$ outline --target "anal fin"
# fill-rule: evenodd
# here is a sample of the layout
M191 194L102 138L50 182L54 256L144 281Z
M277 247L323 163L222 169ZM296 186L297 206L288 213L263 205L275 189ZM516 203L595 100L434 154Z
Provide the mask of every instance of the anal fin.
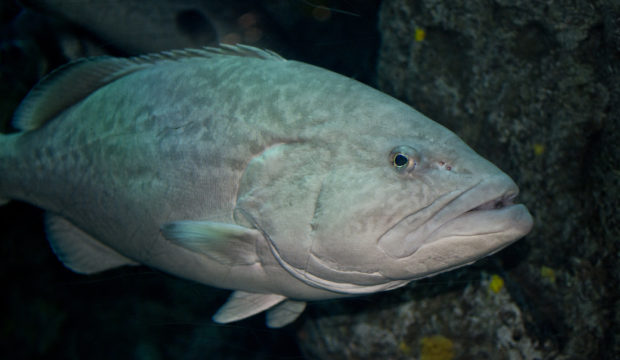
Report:
M124 256L93 238L67 220L59 216L50 213L46 213L46 230L49 242L52 249L60 261L68 268L75 272L85 274L91 274L126 265L137 265L139 264Z

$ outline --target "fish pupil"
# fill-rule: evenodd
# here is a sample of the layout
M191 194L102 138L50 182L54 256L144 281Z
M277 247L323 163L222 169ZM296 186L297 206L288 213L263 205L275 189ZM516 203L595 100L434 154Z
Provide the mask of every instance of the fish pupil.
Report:
M397 154L394 158L394 165L399 168L400 168L407 165L408 161L408 157L402 154Z

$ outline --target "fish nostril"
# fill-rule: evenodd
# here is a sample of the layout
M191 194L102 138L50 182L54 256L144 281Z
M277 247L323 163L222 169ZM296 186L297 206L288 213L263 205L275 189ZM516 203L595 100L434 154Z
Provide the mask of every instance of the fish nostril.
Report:
M450 171L452 170L452 166L444 161L439 160L437 163L440 168L444 168L445 170Z

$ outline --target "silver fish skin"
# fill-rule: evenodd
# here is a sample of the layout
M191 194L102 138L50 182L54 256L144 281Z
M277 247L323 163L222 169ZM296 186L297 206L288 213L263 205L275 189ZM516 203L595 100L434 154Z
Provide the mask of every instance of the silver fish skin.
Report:
M280 327L294 321L304 308L306 301L364 294L398 288L412 281L462 266L500 250L528 233L534 222L525 206L513 203L519 189L511 178L471 149L453 133L400 101L354 80L305 63L285 60L271 52L240 45L175 51L132 58L107 57L82 60L55 71L32 90L15 113L14 123L22 132L0 136L0 198L23 200L46 210L47 234L54 252L68 268L87 275L120 266L142 264L207 285L236 291L213 318L221 323L239 320L267 310L267 326Z

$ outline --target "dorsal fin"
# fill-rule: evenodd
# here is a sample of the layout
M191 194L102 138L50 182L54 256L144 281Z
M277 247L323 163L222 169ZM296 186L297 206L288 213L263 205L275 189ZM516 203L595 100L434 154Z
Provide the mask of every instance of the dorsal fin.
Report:
M104 56L104 57L89 58L81 59L63 66L55 70L48 75L31 90L15 112L13 120L13 127L23 131L27 131L36 129L68 107L80 101L99 88L123 76L143 68L149 64L137 64L129 59Z
M240 44L233 45L225 44L221 44L217 47L206 47L200 50L211 53L213 55L217 54L220 55L229 55L247 57L253 57L261 59L285 61L285 59L275 52L267 49L262 49L246 45Z
M13 126L19 130L26 131L37 129L61 112L72 105L77 103L98 89L122 77L153 65L161 61L172 61L196 57L211 58L215 56L237 56L276 60L285 60L273 51L260 49L245 45L229 45L223 44L218 47L207 47L200 49L188 49L167 51L128 58L118 58L107 56L81 59L65 65L55 70L41 80L28 94L16 111L13 120Z

